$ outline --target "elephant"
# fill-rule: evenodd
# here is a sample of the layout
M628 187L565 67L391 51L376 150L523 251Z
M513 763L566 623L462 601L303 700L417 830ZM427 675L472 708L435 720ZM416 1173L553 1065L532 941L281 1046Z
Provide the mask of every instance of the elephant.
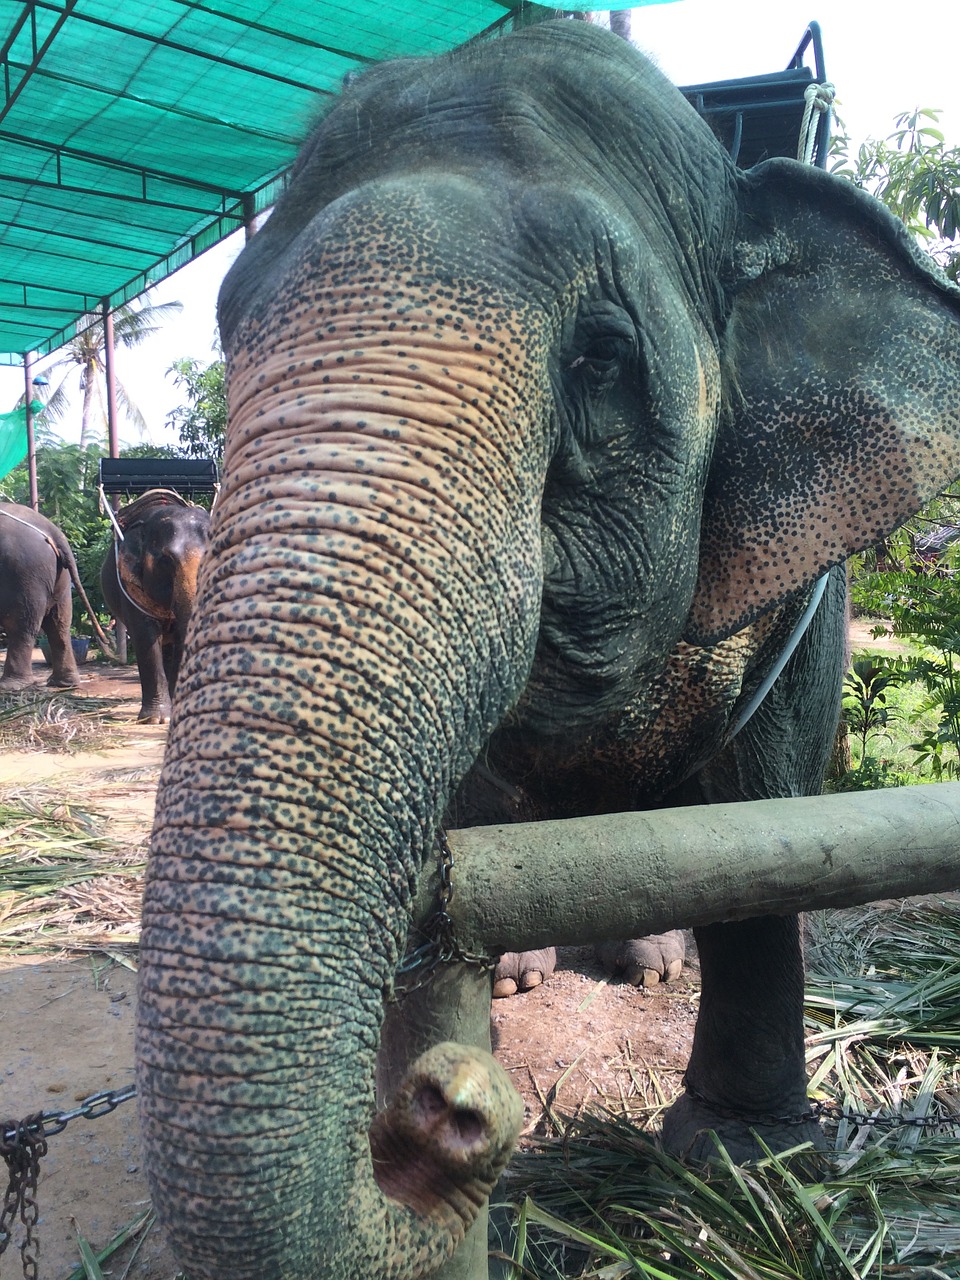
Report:
M845 560L895 527L960 470L960 295L877 200L836 176L781 158L739 171L699 116L642 54L608 32L561 18L438 56L373 65L344 88L308 137L272 217L244 249L220 288L219 317L228 369L228 424L223 478L166 749L143 906L137 1068L144 1159L158 1214L193 1280L432 1275L462 1240L510 1149L519 1116L486 1056L444 1042L415 1062L394 1103L377 1113L374 1082L384 1001L392 993L422 872L435 869L444 813L563 818L659 806L817 794L837 721L845 653ZM775 914L698 929L703 995L684 1089L663 1122L666 1146L694 1161L705 1158L715 1129L736 1159L822 1137L808 1107L802 1029L803 962L797 917Z
M116 519L123 536L115 540L102 563L100 577L103 596L112 615L123 622L134 644L140 680L142 701L137 721L156 725L168 723L182 657L186 630L196 597L198 568L209 539L210 512L189 502L172 490L153 488L119 510Z
M74 554L62 530L43 515L29 507L13 503L0 503L0 629L6 634L7 651L0 683L0 692L17 691L33 683L32 652L40 630L48 639L52 671L46 684L61 688L77 687L81 681L71 642L72 612L71 586L77 589L102 644L107 644L80 581Z

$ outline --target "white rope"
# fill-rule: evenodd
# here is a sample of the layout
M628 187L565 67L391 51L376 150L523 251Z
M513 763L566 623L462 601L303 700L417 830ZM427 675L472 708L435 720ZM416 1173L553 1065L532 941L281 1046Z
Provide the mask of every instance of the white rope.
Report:
M803 164L812 164L814 146L821 116L830 110L835 98L835 86L829 82L813 82L807 86L804 95L805 104L800 133L797 157Z
M99 509L101 514L105 513L108 517L115 531L115 546L118 541L123 541L124 537L123 531L118 523L111 505L106 496L102 483L99 487Z

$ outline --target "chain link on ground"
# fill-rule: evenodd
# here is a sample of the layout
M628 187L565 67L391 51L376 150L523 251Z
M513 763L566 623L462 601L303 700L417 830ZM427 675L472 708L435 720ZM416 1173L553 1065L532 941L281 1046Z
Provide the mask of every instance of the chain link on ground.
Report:
M6 1120L0 1123L0 1154L8 1170L8 1183L0 1210L0 1257L12 1239L15 1222L19 1219L26 1230L20 1249L24 1280L37 1280L39 1247L36 1233L39 1211L37 1200L37 1185L41 1158L47 1154L47 1139L62 1132L71 1121L78 1118L96 1119L111 1112L136 1095L136 1086L130 1085L118 1090L105 1090L86 1097L73 1110L37 1112L20 1121Z

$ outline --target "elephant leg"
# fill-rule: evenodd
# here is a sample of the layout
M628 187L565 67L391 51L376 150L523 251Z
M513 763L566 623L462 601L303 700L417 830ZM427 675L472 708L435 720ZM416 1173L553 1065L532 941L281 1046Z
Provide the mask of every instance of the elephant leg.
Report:
M62 585L58 586L54 603L42 621L42 629L48 640L52 672L47 682L48 686L60 688L72 688L80 685L81 679L71 643L72 609L69 579L61 572Z
M171 702L175 689L182 657L183 649L182 641L174 634L167 634L162 637L161 644L161 653L163 670L168 696Z
M708 1131L714 1131L737 1162L763 1154L753 1131L776 1151L807 1141L823 1148L824 1138L808 1105L803 1033L803 968L799 918L791 916L759 918L736 923L716 924L695 930L701 965L701 999L693 1049L685 1077L686 1089L664 1118L663 1139L668 1149L686 1158L707 1159L717 1153Z
M14 692L35 683L32 664L32 656L36 631L27 634L21 631L8 630L6 655L2 675L0 675L0 692Z
M137 717L139 722L150 724L163 724L169 722L171 709L170 697L164 661L164 648L160 625L148 617L140 616L135 619L128 618L127 626L134 645L141 687L141 706Z
M776 1151L808 1140L820 1148L824 1140L807 1102L803 1017L803 958L799 918L791 915L717 924L695 930L701 968L701 1002L693 1049L685 1080L687 1089L664 1118L664 1141L672 1151L706 1158L715 1152L704 1130L714 1128L734 1159L754 1157L761 1153L751 1129ZM710 803L818 794L838 721L845 656L845 576L842 570L832 574L822 603L795 653L757 711L729 746L674 796L687 803Z
M682 930L672 930L665 933L632 940L600 943L595 950L599 961L608 973L638 987L648 987L676 979L681 973L685 956L684 936Z

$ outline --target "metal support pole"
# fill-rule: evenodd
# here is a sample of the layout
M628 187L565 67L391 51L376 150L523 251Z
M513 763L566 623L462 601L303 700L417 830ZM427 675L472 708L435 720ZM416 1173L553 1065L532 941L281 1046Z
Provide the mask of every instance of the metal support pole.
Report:
M34 511L39 511L39 504L36 459L36 450L33 413L31 407L33 396L33 367L32 352L26 352L23 358L25 383L25 413L30 505Z
M115 458L119 457L117 425L117 406L115 360L115 343L113 317L106 298L102 303L107 401L108 448L110 457Z
M242 205L244 222L245 242L248 244L256 232L256 212L254 200L251 194L247 193L242 196Z
M111 459L119 457L115 360L115 341L113 317L107 298L102 303L107 401L108 448ZM127 631L119 616L115 621L115 640L118 658L121 663L127 663ZM115 512L120 508L120 496L113 496L112 505Z

